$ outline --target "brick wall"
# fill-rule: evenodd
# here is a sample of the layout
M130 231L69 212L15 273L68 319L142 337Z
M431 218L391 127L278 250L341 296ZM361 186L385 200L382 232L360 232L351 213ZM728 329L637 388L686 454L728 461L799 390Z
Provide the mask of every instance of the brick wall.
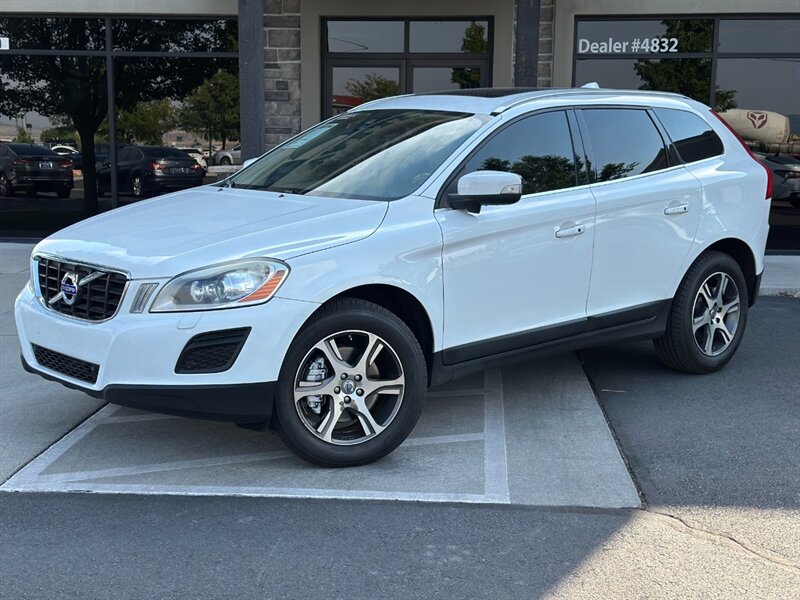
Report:
M265 54L265 83L266 147L271 148L300 131L300 74L301 70L300 53L300 0L264 0Z
M555 0L541 0L539 18L539 37L537 75L537 87L552 87L553 54L553 41Z

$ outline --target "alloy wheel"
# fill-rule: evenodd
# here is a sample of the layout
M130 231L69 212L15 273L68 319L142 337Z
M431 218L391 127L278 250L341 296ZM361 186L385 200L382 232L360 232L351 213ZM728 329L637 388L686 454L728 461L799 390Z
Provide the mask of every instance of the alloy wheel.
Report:
M294 403L297 414L306 428L321 441L336 445L353 445L365 442L381 434L393 421L402 403L405 389L405 377L401 363L395 351L384 339L370 332L354 330L332 334L316 343L301 362L294 379Z
M730 346L736 335L740 314L740 296L735 281L727 274L723 272L715 272L705 279L698 291L693 305L692 322L693 335L696 343L701 352L707 356L714 357L722 353Z
M140 176L135 176L132 183L134 196L138 197L142 197L142 182Z

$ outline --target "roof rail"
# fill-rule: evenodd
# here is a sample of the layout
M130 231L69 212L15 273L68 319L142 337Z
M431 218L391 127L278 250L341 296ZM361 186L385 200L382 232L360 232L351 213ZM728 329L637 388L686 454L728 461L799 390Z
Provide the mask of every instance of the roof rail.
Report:
M680 98L688 98L683 94L668 92L662 92L646 90L625 90L605 88L598 88L582 86L581 88L558 89L551 92L532 92L530 95L507 104L496 107L491 114L496 116L513 108L547 97L576 95L585 96L605 95L614 93L647 96L670 96Z

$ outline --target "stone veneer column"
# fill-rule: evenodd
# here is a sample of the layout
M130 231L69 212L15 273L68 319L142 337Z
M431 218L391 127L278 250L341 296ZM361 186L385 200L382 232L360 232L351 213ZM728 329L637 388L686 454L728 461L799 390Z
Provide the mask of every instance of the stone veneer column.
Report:
M300 131L300 74L301 70L300 53L300 0L264 0L265 49L264 53L265 85L266 147L271 148Z
M552 87L553 53L553 43L555 0L541 0L539 19L539 37L538 54L537 77L537 87Z

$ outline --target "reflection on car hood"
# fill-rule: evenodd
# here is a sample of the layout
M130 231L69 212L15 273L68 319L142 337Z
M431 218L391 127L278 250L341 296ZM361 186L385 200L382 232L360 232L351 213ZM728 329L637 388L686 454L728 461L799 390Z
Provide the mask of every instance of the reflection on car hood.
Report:
M362 239L375 231L382 221L388 206L387 202L303 196L227 188L204 187L171 194L111 211L78 223L58 232L39 243L34 251L63 257L68 259L127 270L135 278L171 277L187 270L243 257L258 256L285 259Z

